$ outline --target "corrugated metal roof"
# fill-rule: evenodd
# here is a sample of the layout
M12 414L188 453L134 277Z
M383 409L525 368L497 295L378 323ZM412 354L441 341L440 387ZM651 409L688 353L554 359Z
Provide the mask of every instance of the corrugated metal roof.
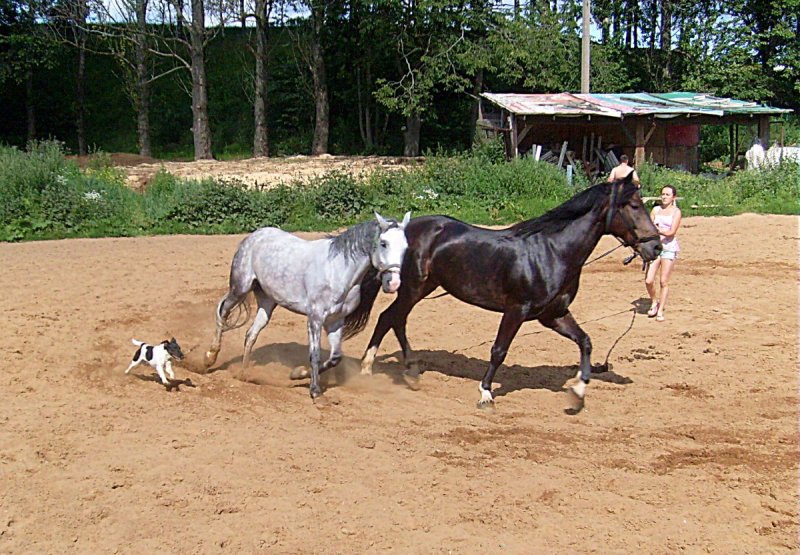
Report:
M482 93L483 97L512 113L520 115L540 115L579 116L592 115L621 118L622 114L617 110L611 109L598 104L592 103L580 98L576 95L568 93L544 94L504 94Z
M693 106L698 107L707 107L722 110L726 113L741 114L785 114L793 111L790 109L785 109L763 105L756 102L751 102L728 98L720 97L702 93L688 92L672 92L654 95L671 101Z
M724 116L723 111L709 107L696 107L662 98L656 95L645 93L626 93L622 94L586 94L576 95L591 102L600 104L617 109L624 115L644 116L651 115L658 117L673 117L689 115L703 115Z
M568 93L546 94L509 94L483 93L481 96L510 112L519 115L549 115L562 117L599 116L621 119L627 116L651 116L659 118L668 118L704 115L713 116L757 114L763 115L788 113L792 110L771 107L752 102L716 97L700 93L684 92L665 93L577 94Z

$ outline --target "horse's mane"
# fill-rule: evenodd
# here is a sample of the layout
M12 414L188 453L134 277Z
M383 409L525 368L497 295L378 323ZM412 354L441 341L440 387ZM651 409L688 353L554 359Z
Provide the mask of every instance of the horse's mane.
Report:
M355 260L357 256L371 253L374 247L374 242L379 233L378 222L374 219L352 226L337 236L327 235L331 242L329 248L329 258L332 258L339 254L343 254L349 260ZM394 227L398 227L398 223L395 219L385 218L390 224L389 230Z
M592 210L601 200L609 195L609 191L612 184L608 183L602 183L590 187L583 191L576 194L569 200L538 217L518 223L508 229L511 236L524 238L540 232L560 232L570 223ZM614 181L613 186L623 185L616 202L617 206L627 203L637 189L632 182L632 176L628 175L625 179Z
M374 220L370 220L353 226L336 236L330 235L328 237L331 241L329 248L329 258L333 258L342 253L348 260L354 260L358 256L370 253L377 233L378 223Z
M353 226L337 236L330 236L329 257L333 258L339 254L343 254L346 258L353 260L360 255L369 255L373 248L374 242L379 232L378 222L373 219L366 222ZM342 340L345 340L357 334L365 328L369 320L370 313L381 286L376 269L370 266L360 283L360 298L359 303L355 310L345 317ZM396 220L386 218L391 224L390 228L399 226Z

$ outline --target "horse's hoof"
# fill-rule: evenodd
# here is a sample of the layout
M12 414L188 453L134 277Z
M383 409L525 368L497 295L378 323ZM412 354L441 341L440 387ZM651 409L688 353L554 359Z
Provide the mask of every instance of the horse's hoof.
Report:
M325 396L320 393L315 396L312 393L312 400L313 404L317 407L328 407L331 403L329 399Z
M205 368L207 369L211 367L216 361L218 353L213 352L211 351L207 351L204 358Z
M568 414L574 415L580 413L583 409L585 405L585 396L580 395L578 391L576 391L575 386L569 386L567 389L569 407L564 411Z
M489 401L480 400L476 405L478 409L487 412L494 412L495 408L495 404L493 400Z
M307 368L303 366L298 366L293 369L290 374L290 380L298 380L308 378L310 374L309 373Z
M407 372L403 375L404 380L408 387L414 391L418 391L421 388L420 383L420 379L419 374L414 374Z
M373 375L372 368L371 366L366 367L362 366L360 373L360 375L365 376L369 376Z

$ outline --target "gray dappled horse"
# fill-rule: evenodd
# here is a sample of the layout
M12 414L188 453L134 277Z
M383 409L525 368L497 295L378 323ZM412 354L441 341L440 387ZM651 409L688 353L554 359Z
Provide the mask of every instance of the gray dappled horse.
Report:
M229 291L220 301L216 310L216 332L211 346L206 354L206 368L214 364L220 349L223 332L245 324L232 325L228 321L231 311L241 304L252 290L256 298L258 309L253 323L246 334L242 366L249 367L251 351L261 330L267 325L277 305L308 317L309 356L311 367L310 393L313 400L322 394L319 382L319 374L337 365L341 359L341 342L365 328L380 283L385 293L395 293L400 286L400 270L407 244L404 230L410 219L409 211L400 223L375 213L375 219L354 226L337 236L307 241L276 228L262 228L247 236L238 247L231 264ZM320 340L323 327L327 333L331 349L329 358L320 367ZM307 377L307 372L292 372L292 379Z

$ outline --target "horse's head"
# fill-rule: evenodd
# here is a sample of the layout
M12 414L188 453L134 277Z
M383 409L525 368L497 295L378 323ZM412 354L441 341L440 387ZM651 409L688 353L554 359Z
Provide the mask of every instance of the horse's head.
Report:
M605 230L619 239L627 246L634 248L647 262L654 260L662 250L659 234L648 213L640 195L639 190L632 181L632 172L626 178L609 184L609 201L606 217Z
M375 214L379 227L377 239L371 255L372 264L378 271L383 290L387 293L395 293L399 288L401 283L400 271L405 253L408 245L404 230L410 220L411 212L407 212L400 223L384 218L376 212Z

